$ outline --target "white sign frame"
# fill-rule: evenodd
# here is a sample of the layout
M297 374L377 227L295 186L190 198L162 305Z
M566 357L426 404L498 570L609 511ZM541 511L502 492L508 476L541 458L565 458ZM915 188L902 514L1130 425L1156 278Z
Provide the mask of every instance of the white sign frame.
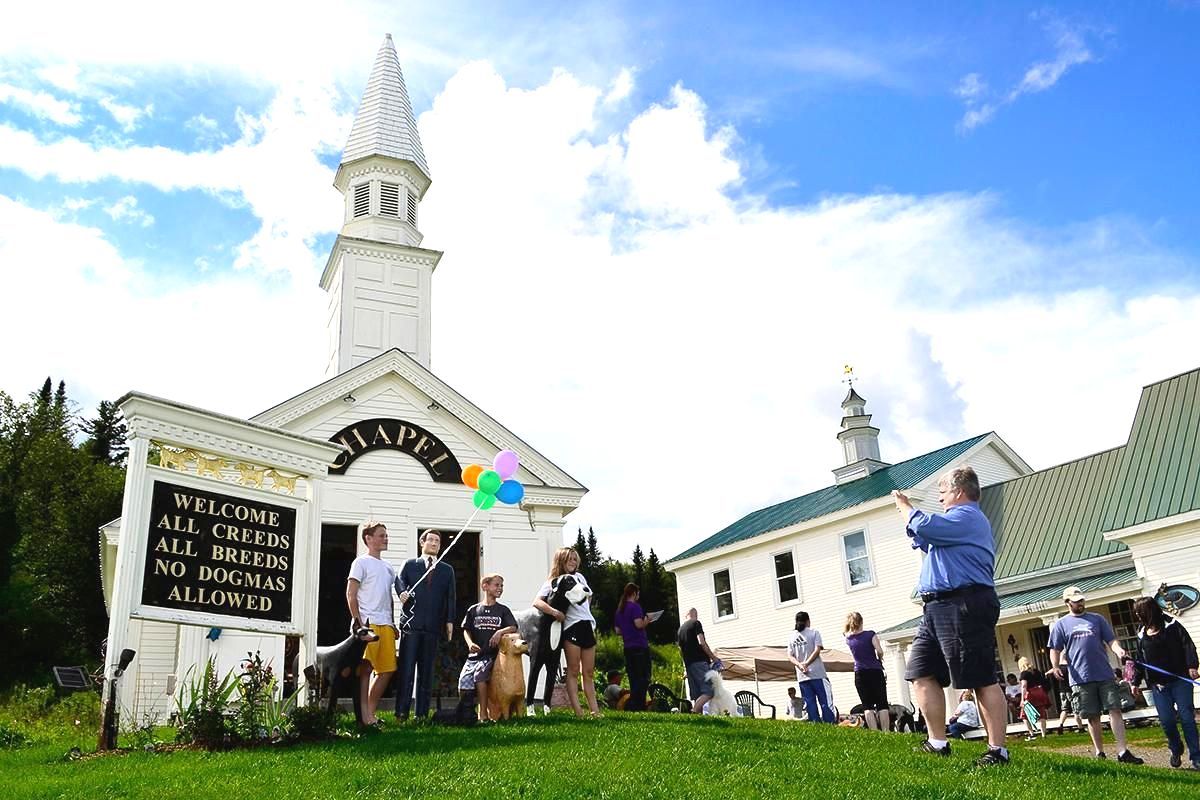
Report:
M137 541L124 540L121 545L132 544L135 551L132 563L132 579L127 585L134 599L129 614L131 618L243 631L294 636L303 635L301 624L307 593L311 590L307 581L310 566L307 558L311 519L309 504L305 499L194 475L158 466L147 465L144 486L145 497L152 497L155 482L172 483L203 491L215 492L252 501L266 502L291 508L297 512L291 598L290 622L285 622L147 605L142 604L145 563L149 554L146 548L150 519L150 503L143 503L126 529Z

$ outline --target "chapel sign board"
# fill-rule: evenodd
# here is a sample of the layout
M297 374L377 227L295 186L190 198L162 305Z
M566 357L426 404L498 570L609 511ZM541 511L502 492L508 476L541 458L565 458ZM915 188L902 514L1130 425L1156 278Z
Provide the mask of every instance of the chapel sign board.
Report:
M143 606L227 615L280 622L292 622L292 591L295 581L297 526L297 508L156 479L152 487L141 600Z

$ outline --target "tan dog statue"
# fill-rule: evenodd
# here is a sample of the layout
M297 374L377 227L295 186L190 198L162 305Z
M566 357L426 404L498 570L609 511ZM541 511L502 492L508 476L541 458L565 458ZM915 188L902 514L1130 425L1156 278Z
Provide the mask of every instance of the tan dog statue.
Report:
M525 679L522 654L528 653L528 645L517 633L508 633L501 638L499 650L489 683L489 709L493 719L507 719L511 716L525 716Z

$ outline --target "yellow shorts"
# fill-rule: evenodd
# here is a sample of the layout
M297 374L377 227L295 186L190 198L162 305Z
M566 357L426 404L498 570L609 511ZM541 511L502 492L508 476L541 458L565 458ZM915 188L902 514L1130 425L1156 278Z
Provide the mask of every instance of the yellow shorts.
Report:
M397 637L395 628L389 625L378 625L372 624L368 626L378 636L378 640L367 644L362 657L362 661L369 662L374 671L379 674L395 672L397 667L396 654L396 643Z

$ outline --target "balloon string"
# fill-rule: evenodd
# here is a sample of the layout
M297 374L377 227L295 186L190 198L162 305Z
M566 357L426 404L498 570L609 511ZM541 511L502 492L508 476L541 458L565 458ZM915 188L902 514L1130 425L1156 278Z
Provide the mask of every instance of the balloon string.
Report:
M436 567L446 556L454 545L457 544L468 526L469 526L481 509L476 507L470 516L460 529L451 542L434 562L418 580L407 590L410 596L415 590L433 571Z

